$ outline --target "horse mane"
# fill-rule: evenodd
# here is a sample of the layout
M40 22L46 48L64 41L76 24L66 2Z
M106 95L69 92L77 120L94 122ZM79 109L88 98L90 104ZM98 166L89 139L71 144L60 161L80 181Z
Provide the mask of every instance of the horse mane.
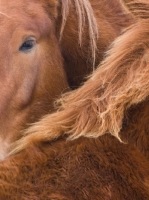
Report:
M149 93L149 50L148 46L149 42L148 31L148 20L141 20L141 21L127 29L125 33L120 36L116 39L108 53L106 58L95 72L94 72L83 86L76 90L64 95L58 102L60 105L59 109L56 113L47 115L41 120L33 125L27 130L25 132L24 137L14 144L11 154L21 151L29 145L34 143L38 144L43 141L50 141L62 135L68 135L68 139L75 139L79 137L98 137L107 133L110 133L121 141L119 134L121 129L125 112L132 106L146 99Z
M63 33L67 19L68 17L71 4L75 7L76 13L78 20L78 26L79 42L80 47L82 43L82 35L85 24L86 22L88 25L89 34L90 42L90 46L91 54L93 62L93 67L95 64L95 59L97 47L98 31L98 25L91 5L89 0L63 0L61 1L62 7L61 11L62 13L62 23L60 33L60 40L62 37Z

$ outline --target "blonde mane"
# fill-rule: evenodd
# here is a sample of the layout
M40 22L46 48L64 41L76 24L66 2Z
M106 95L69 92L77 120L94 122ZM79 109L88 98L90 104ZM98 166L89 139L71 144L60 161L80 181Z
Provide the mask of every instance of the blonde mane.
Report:
M79 43L81 47L82 41L82 33L86 22L88 23L88 27L90 42L90 46L91 54L93 62L93 67L95 64L95 58L97 47L96 43L98 38L98 27L95 16L94 15L93 10L89 1L90 0L63 0L61 1L62 5L62 23L60 33L60 40L62 37L65 26L69 13L70 3L74 4L78 20Z
M149 93L149 53L148 20L142 20L141 22L132 26L122 35L116 39L106 58L98 69L94 72L86 83L79 89L65 95L57 102L61 104L58 112L48 115L28 129L25 133L24 137L13 146L15 147L11 153L15 153L22 150L32 143L39 143L43 141L50 141L62 135L68 135L68 139L75 139L82 136L95 138L105 134L110 133L121 141L119 134L121 129L125 111L133 105L145 100Z

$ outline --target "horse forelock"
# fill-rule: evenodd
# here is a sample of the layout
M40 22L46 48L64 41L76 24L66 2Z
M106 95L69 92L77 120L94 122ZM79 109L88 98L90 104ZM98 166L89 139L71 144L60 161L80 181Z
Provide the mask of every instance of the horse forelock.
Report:
M83 32L86 21L87 21L88 25L88 29L90 42L90 48L92 59L93 67L95 64L96 52L97 48L96 41L97 43L98 35L98 27L94 13L90 3L89 0L63 0L61 1L62 5L62 23L60 33L60 40L62 37L63 33L67 19L69 14L70 4L72 3L75 7L76 12L78 21L78 28L79 40L78 42L81 47L82 42Z

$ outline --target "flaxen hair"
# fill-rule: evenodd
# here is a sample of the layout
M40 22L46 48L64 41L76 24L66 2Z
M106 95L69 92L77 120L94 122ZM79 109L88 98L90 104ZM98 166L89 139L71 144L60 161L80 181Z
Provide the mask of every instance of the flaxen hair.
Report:
M88 25L88 29L90 41L90 50L93 63L93 67L95 64L95 58L97 47L96 43L98 38L98 27L94 13L89 0L63 0L61 1L62 5L62 24L60 33L60 37L61 39L65 26L69 13L70 3L74 4L75 9L78 20L78 27L79 37L79 41L78 41L81 47L82 41L82 35L86 22Z

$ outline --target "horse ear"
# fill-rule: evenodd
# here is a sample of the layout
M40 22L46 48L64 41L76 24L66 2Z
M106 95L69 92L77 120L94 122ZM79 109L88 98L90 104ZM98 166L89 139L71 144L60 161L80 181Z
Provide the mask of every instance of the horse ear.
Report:
M127 12L131 14L136 18L145 19L149 18L149 0L121 0L123 6Z

